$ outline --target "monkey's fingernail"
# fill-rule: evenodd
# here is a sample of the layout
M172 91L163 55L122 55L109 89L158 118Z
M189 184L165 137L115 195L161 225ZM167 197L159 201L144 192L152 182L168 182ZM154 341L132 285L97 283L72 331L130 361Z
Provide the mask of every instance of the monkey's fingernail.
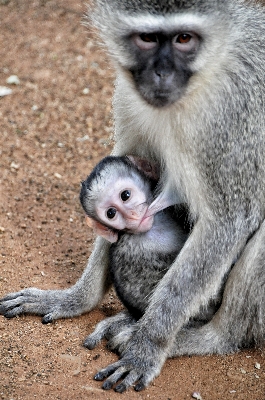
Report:
M42 324L46 324L51 323L53 322L53 318L52 317L48 315L49 316L44 316L42 320Z
M126 389L126 386L125 385L121 383L122 384L117 385L115 389L114 390L119 393L123 393Z
M94 349L95 348L97 343L89 340L87 340L83 343L84 344L82 345L90 350Z
M112 383L108 381L105 381L103 385L102 386L103 389L106 390L110 390L112 387Z
M135 389L134 387L135 391L142 391L145 387L146 386L142 383L138 383L135 387Z
M94 377L94 379L98 381L102 381L105 377L104 374L103 374L100 372L98 372Z

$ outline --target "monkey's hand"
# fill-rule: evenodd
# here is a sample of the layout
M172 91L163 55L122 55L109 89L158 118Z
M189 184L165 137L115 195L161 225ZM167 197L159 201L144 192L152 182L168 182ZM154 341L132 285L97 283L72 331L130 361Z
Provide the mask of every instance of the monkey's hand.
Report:
M34 288L25 289L18 292L9 294L0 300L0 313L8 318L11 318L24 313L30 313L44 316L42 322L48 323L59 318L67 318L76 316L93 309L103 297L111 283L108 272L108 258L109 244L101 238L97 238L94 250L90 258L86 269L77 283L73 286L64 290L42 290Z
M65 318L81 314L82 310L80 305L78 306L76 299L73 298L68 290L42 290L35 288L28 288L15 293L11 293L0 300L0 314L4 315L5 317L10 318L26 313L43 315L42 323L49 323L59 318Z
M107 378L101 387L106 390L110 389L126 374L125 378L115 387L115 391L122 393L131 386L135 384L135 391L142 391L155 377L159 375L161 369L167 357L167 352L161 347L147 339L145 334L144 336L139 330L129 341L127 346L127 350L124 351L119 361L112 364L98 372L93 379L101 381Z

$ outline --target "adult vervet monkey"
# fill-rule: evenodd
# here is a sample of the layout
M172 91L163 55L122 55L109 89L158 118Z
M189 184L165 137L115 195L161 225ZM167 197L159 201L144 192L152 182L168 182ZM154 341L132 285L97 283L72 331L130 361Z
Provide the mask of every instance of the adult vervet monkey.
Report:
M263 9L250 1L245 4L239 0L111 0L97 0L93 18L113 58L117 73L114 107L116 130L116 144L113 153L118 155L133 154L159 162L164 173L165 190L182 194L182 200L188 203L195 224L192 233L172 266L160 282L143 317L137 322L132 332L122 332L119 336L123 349L120 360L97 374L96 379L108 378L102 387L109 389L126 373L125 378L115 388L120 392L137 382L135 389L140 390L147 386L159 373L167 357L183 354L227 353L248 345L262 343L265 332L265 221L265 125L264 121L265 31L265 14ZM92 309L102 298L109 285L107 267L108 244L99 238L84 274L72 288L61 291L41 291L37 289L28 289L6 296L2 301L1 311L8 318L26 312L44 314L43 322L48 322L61 317L70 317ZM221 306L210 322L198 329L184 329L185 325L200 308L206 306L219 290L224 277L235 262L226 284Z

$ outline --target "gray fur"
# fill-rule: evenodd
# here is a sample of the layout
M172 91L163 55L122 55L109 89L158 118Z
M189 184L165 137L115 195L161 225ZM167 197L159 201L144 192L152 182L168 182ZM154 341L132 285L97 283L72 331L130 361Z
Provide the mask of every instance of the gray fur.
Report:
M96 16L96 25L102 28L102 35L113 57L117 72L117 78L114 105L116 132L115 155L134 154L159 161L164 170L164 180L186 199L195 222L194 229L176 260L157 286L144 315L133 327L133 333L121 333L120 342L124 341L124 349L118 362L102 370L95 378L102 379L109 377L104 384L105 389L112 387L127 371L127 376L115 389L121 392L136 382L135 390L141 390L159 374L167 357L182 354L229 353L244 346L264 344L265 328L265 266L264 253L265 231L264 225L265 207L265 92L264 87L265 65L265 10L254 3L229 0L222 9L219 1L200 1L210 13L201 12L193 2L183 1L180 12L159 15L153 12L123 13L112 8L112 1L105 7L100 1ZM181 29L192 27L199 30L204 40L193 66L193 74L182 97L175 104L161 108L150 106L137 92L131 76L126 67L135 63L134 53L127 53L128 48L123 39L132 31L172 30L174 23L176 28L181 17ZM43 291L19 292L2 300L1 312L8 316L14 316L26 311L49 315L50 319L75 315L95 307L108 287L108 245L99 238L86 270L75 286L65 291L52 293ZM227 280L221 306L211 321L200 328L185 329L187 322L218 293L234 260L237 260ZM143 5L152 3L141 1Z
M174 220L168 212L161 212L155 215L153 226L149 232L138 234L121 234L118 242L113 244L110 249L110 272L116 290L120 298L133 316L137 319L143 315L149 303L151 296L157 285L169 269L182 247L186 239L186 236L180 227L177 221Z
M224 8L228 2L225 0L207 0L209 1L201 0L186 1L184 0L144 0L146 1L138 0L113 0L110 8L122 11L123 13L126 12L129 14L141 14L145 12L155 15L161 15L172 14L178 12L184 12L192 8L192 10L197 10L201 12L209 13L209 10L217 11L215 10L220 7ZM100 0L95 3L100 5L100 9L107 9L109 2L108 0Z
M119 314L107 318L98 323L93 333L88 336L84 342L84 346L90 349L94 349L98 345L100 341L104 338L108 339L108 346L115 350L116 348L120 348L118 342L117 344L113 342L113 339L117 337L120 333L125 331L127 329L131 329L136 320L126 311L118 313Z

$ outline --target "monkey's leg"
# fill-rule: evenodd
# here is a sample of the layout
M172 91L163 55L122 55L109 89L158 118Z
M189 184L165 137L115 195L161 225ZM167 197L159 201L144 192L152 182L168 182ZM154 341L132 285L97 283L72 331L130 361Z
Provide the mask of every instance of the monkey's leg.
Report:
M42 290L34 288L25 289L18 292L9 294L0 300L0 313L9 318L14 317L23 313L32 313L44 316L42 322L48 323L59 318L64 318L76 316L93 309L103 297L110 285L110 281L108 273L108 253L110 244L101 238L97 238L94 250L89 259L88 264L83 274L76 284L70 288L63 290Z
M107 318L102 321L98 323L93 333L88 336L84 342L84 346L90 349L95 348L98 343L104 338L110 340L116 335L125 329L129 327L135 323L135 319L126 311L117 314L117 315Z
M222 354L236 351L241 347L246 347L254 344L258 345L264 343L265 337L265 249L264 245L265 241L265 221L260 228L249 242L246 247L242 255L233 268L226 283L222 303L218 311L210 322L198 329L183 330L177 335L176 340L171 349L169 356L189 354L206 354L217 353Z
M249 236L256 227L250 226L239 217L240 224L237 219L229 219L226 215L220 220L211 222L199 220L176 260L160 282L152 296L148 307L144 315L135 325L136 330L128 341L119 361L103 369L94 378L100 380L107 378L103 385L103 389L110 389L126 374L125 378L115 387L115 391L122 392L137 382L135 389L140 391L149 384L160 372L163 365L169 354L177 335L190 319L198 314L201 308L209 303L210 299L214 298L219 292L226 274L229 270L233 262L243 250Z

